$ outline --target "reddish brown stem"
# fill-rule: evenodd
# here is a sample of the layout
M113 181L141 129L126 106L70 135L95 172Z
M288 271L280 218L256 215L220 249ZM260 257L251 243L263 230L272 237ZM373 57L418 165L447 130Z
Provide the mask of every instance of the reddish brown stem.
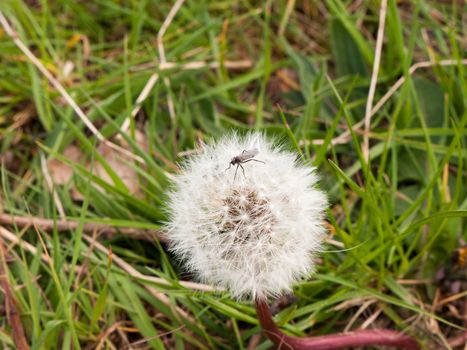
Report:
M457 347L465 346L466 343L467 345L467 332L464 332L464 333L460 335L455 337L448 340L448 344L452 347L454 348Z
M408 335L395 331L383 329L362 330L353 332L301 338L287 335L281 332L274 322L267 302L263 300L257 300L255 303L257 314L266 336L281 350L330 350L341 349L356 346L364 346L375 345L394 346L400 349L419 350L420 348L415 340Z
M7 319L11 326L12 330L12 337L17 349L20 350L29 350L29 346L27 342L22 324L20 318L19 314L16 308L16 304L8 279L6 264L6 251L2 241L0 239L0 284L2 291L4 295L5 311Z

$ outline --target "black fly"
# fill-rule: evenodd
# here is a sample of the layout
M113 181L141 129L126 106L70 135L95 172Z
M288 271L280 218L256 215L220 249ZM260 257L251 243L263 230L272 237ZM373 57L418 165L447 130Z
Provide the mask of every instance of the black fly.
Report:
M259 152L259 150L255 148L256 149L249 150L245 150L240 154L232 158L230 162L229 166L225 171L229 170L232 166L237 166L235 171L234 180L235 182L236 175L239 167L241 168L243 173L244 177L246 177L245 174L242 164L252 161L260 162L264 164L265 164L265 162L260 160L253 159Z

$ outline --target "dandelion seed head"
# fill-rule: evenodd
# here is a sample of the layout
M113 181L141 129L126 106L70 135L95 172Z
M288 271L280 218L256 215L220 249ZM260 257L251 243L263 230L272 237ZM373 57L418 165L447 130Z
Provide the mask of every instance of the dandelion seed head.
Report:
M322 223L327 202L325 194L316 188L317 177L314 168L300 164L293 153L282 150L260 133L252 133L242 138L234 134L225 137L213 145L205 145L201 153L192 157L184 164L182 173L175 178L173 191L169 193L169 220L167 226L172 251L185 262L188 269L193 272L204 282L226 288L236 298L265 298L278 295L291 289L292 285L311 273L314 268L313 259L320 247L325 231ZM265 163L252 161L243 164L245 176L239 168L234 182L235 166L225 171L233 157L245 150L258 149L255 159Z

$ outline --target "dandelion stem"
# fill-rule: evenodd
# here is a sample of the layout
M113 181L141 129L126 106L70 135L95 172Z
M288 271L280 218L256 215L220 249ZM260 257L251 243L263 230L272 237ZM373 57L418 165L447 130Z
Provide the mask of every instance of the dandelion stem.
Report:
M419 350L420 348L416 341L410 336L400 332L383 329L361 330L353 332L301 338L287 335L280 331L280 330L274 322L267 302L263 300L256 300L255 305L258 317L265 334L277 347L280 350L331 350L347 348L353 346L366 346L373 345L394 346L402 349Z

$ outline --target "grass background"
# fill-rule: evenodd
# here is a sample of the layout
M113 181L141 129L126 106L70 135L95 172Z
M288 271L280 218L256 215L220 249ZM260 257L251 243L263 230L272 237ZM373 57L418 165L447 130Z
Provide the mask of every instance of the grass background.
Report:
M2 264L14 294L31 349L226 349L269 348L272 343L262 338L252 305L231 300L226 293L202 292L178 282L193 279L157 240L135 239L130 232L99 236L100 230L89 230L89 223L134 228L140 233L159 229L164 219L164 194L178 163L202 141L208 142L233 129L240 131L255 129L283 139L289 147L300 151L304 160L317 166L332 204L327 215L333 228L315 276L297 286L288 302L277 303L276 322L292 335L324 334L362 327L386 327L410 332L427 348L455 348L455 338L466 332L467 320L465 247L466 241L466 96L462 1L388 1L384 37L373 107L402 76L404 82L373 115L369 134L369 163L363 154L364 128L359 122L364 119L374 60L381 2L332 0L320 2L298 1L185 1L171 21L167 21L173 1L33 1L9 0L0 3L0 9L22 41L69 93L104 137L144 160L143 164L103 144L4 30L0 30L0 100L1 214L75 221L78 227L68 230L38 225L3 224L0 234L7 251ZM3 308L0 314L0 343L4 349L13 347L12 330ZM152 75L159 77L143 101L136 100ZM73 175L62 183L56 176L72 169ZM432 62L432 66L410 69L416 62ZM128 134L118 131L126 119L130 122ZM54 191L46 184L51 171ZM74 158L65 152L75 145ZM159 40L164 21L168 24ZM449 65L434 64L449 59Z

